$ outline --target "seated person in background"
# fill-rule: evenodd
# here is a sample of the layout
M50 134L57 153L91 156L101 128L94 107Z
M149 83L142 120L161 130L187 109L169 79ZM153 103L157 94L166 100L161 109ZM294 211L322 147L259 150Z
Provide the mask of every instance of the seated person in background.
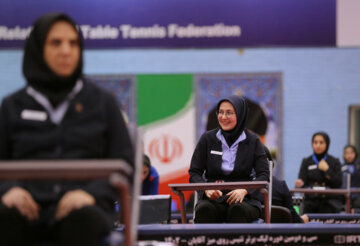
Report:
M263 146L258 137L244 128L248 113L248 107L245 98L233 95L219 101L217 107L217 116L220 127L214 129L206 132L202 135L193 154L189 171L191 183L216 182L253 181L251 174L255 169L255 181L269 181L269 170ZM244 189L238 189L234 190L213 190L199 191L199 200L195 208L195 223L220 223L224 222L233 223L245 223L253 221L260 217L261 209L261 204L258 198L258 191L252 191Z
M344 153L343 157L344 159L344 163L342 166L342 172L345 173L350 173L351 175L351 182L350 184L351 188L360 188L360 162L358 159L358 154L356 149L355 146L351 145L346 145L344 148ZM351 197L352 208L360 208L360 194L352 194ZM343 187L346 188L346 183L343 179Z
M286 183L284 180L279 180L277 177L273 176L272 191L272 205L280 206L288 208L290 210L292 217L293 223L308 223L309 219L307 215L305 214L300 217L295 210L293 206L292 197L292 196ZM274 168L274 163L271 156L270 152L266 146L264 146L265 152L269 162L272 162ZM259 196L262 198L262 202L263 200L263 196Z
M303 159L299 173L298 178L295 182L295 187L300 188L304 187L317 188L341 188L342 182L341 167L339 159L332 156L328 153L330 142L329 136L324 132L317 132L312 137L312 142L313 154L308 157ZM311 195L307 194L304 201L304 213L339 213L342 206L342 197L318 194Z
M159 176L156 170L151 164L150 158L146 155L144 153L143 158L143 164L141 176L142 180L142 195L156 195L158 194L159 182Z
M87 159L121 158L133 166L133 151L128 132L116 101L113 96L82 78L82 58L83 42L76 25L70 17L60 13L46 14L37 19L26 43L23 61L23 71L27 84L24 88L6 97L1 104L0 113L0 160ZM43 181L9 182L0 182L0 245L31 245L35 242L56 242L56 245L71 246L85 245L90 246L98 246L112 228L115 217L113 206L114 202L118 197L117 192L107 181Z

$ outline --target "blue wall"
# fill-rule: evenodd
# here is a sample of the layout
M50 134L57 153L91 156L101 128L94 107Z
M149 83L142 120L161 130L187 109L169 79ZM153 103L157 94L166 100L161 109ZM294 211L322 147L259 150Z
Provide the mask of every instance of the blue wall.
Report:
M331 138L330 153L342 159L342 148L348 141L348 107L352 104L360 104L360 49L319 48L263 49L238 50L233 49L211 50L89 50L85 51L85 74L127 74L150 73L229 73L252 72L283 72L283 147L284 177L288 183L289 187L293 187L293 183L296 178L302 158L311 154L311 135L318 130L323 130L329 133ZM21 75L21 66L22 52L14 50L10 51L1 50L0 55L0 98L24 84L24 80Z

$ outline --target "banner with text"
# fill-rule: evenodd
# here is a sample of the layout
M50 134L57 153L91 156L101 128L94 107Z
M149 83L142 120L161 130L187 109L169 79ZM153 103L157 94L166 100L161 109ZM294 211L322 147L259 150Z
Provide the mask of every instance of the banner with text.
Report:
M172 1L158 0L117 1L113 0L80 0L74 1L68 0L58 1L36 0L29 1L23 0L0 0L0 48L22 48L24 41L31 31L34 20L40 15L50 12L65 12L75 19L78 24L84 38L86 48L109 48L142 47L164 48L179 47L196 47L200 48L213 47L246 47L269 46L336 46L336 0L279 0L275 1L261 0L229 0L225 1L209 0L186 1L176 0Z

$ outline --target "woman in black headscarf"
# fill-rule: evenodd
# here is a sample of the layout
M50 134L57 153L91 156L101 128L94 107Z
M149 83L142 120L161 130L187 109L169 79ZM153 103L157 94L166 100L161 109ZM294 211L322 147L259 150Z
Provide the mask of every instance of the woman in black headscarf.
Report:
M82 40L74 21L64 14L55 13L42 16L35 23L32 31L26 43L23 62L23 72L27 82L27 86L3 99L0 110L0 160L74 159L92 159L121 158L133 165L133 152L128 132L116 101L110 94L85 80L82 76ZM113 205L118 193L105 181L83 182L32 182L4 182L0 184L0 245L22 245L44 240L57 241L59 245L99 245L111 228L115 217Z
M348 178L347 174L350 174L350 187L353 188L360 188L360 162L358 159L358 154L355 146L349 144L344 147L343 155L344 161L343 165L342 166L343 178L344 178L342 187L347 188L347 178ZM360 194L352 194L351 197L351 207L358 210L360 207Z
M298 180L295 181L295 187L300 188L304 187L317 188L341 188L342 182L342 178L341 167L339 159L332 156L328 153L330 143L330 139L327 133L323 132L316 132L312 137L312 141L313 155L303 159L299 173ZM341 197L320 195L306 195L304 202L304 213L339 213L342 205Z
M343 152L343 156L344 162L342 166L342 171L345 172L352 174L359 172L360 168L360 162L358 159L358 154L355 146L350 144L345 146ZM358 184L356 185L352 183L351 187L360 187L360 183L356 183ZM357 178L354 182L360 182L359 178L358 180ZM351 180L352 181L353 181L353 177Z
M34 27L26 43L24 52L23 67L23 72L28 85L46 96L54 107L64 100L73 89L77 81L82 75L83 60L82 55L83 46L82 37L78 31L76 25L72 19L65 15L55 13L44 15L35 22ZM48 34L51 28L56 22L63 22L68 23L70 28L74 29L76 35L75 40L70 40L68 51L61 50L59 41L65 43L67 40L59 40L57 36L54 36L55 40L47 40ZM49 50L54 53L49 55Z
M217 116L220 127L209 131L203 134L198 142L191 161L191 165L189 171L191 183L214 182L253 181L252 170L255 170L255 181L269 181L269 168L263 146L258 137L245 129L245 124L248 112L248 107L243 97L233 95L227 98L220 100L217 107ZM196 205L195 210L195 223L220 223L224 222L233 223L247 223L259 218L261 211L261 205L257 198L257 192L244 189L237 189L232 191L208 190L204 192L199 192L199 201Z

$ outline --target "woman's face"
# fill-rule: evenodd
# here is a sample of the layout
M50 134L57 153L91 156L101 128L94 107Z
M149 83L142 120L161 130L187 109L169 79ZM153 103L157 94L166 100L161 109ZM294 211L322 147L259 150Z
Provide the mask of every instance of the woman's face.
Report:
M315 154L321 154L325 152L327 145L326 147L326 142L323 136L319 135L316 135L313 140L312 146Z
M143 183L144 181L149 174L150 172L149 168L147 166L143 165L142 169L141 178Z
M355 159L356 154L355 154L354 150L350 147L346 147L348 148L345 148L344 153L344 158L346 163L353 163Z
M48 34L45 42L44 51L44 59L49 67L53 72L59 76L66 77L70 76L75 70L79 62L80 58L80 51L79 38L77 33L72 25L65 21L57 21L51 28Z
M218 120L219 124L224 131L229 131L235 128L235 127L237 123L236 113L234 108L232 104L229 102L227 101L225 101L221 103L218 111Z

